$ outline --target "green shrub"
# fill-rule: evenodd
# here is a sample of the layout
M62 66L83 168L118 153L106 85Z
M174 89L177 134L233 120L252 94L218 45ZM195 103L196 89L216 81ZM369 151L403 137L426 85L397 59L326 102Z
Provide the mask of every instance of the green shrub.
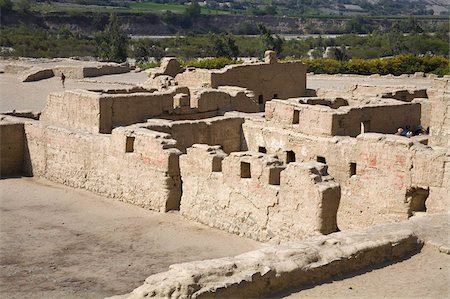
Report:
M193 67L207 69L219 69L231 64L240 64L243 62L240 60L236 60L224 57L218 57L216 58L210 58L198 60L189 60L182 63L183 67Z
M441 76L450 74L450 61L448 58L440 56L432 56L428 55L424 56L417 56L410 54L404 54L393 57L381 59L370 59L366 60L360 59L353 59L346 62L327 58L321 59L308 59L304 61L308 68L308 72L313 72L319 74L335 74L339 73L346 74L357 74L361 75L378 74L384 75L391 74L395 75L408 74L412 74L418 72L432 73Z
M154 61L149 61L151 62L146 62L138 63L137 65L140 69L144 70L146 69L158 67L160 66L160 62Z

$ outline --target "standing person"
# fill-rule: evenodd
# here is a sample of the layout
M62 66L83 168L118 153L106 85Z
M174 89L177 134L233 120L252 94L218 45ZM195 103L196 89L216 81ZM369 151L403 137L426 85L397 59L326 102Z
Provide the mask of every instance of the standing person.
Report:
M65 73L61 73L61 80L63 88L65 88L65 78L66 78L64 74Z

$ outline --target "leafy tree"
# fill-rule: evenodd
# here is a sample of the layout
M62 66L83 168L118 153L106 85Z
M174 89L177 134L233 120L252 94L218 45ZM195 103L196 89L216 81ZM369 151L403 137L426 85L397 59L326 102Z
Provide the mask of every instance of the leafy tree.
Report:
M200 17L201 12L201 8L199 4L195 1L192 1L190 5L188 6L187 7L185 13L192 19L196 19L199 15Z
M103 32L97 36L97 52L99 57L103 60L117 62L122 62L126 61L127 57L128 39L126 35L121 28L118 18L116 14L110 14L109 22Z
M31 6L31 2L28 0L19 0L17 3L17 9L19 12L26 13L30 11Z
M260 37L264 45L266 51L267 50L271 50L275 51L280 56L283 49L283 45L284 41L283 40L279 35L275 35L275 37L273 37L270 31L262 24L258 24L258 28L260 32Z
M12 10L13 6L13 4L11 0L0 0L0 14L8 12Z
M223 34L223 33L219 35L213 34L211 36L212 45L211 48L212 55L218 57L224 57L237 59L240 53L239 48L236 43L235 39L232 35L228 34Z

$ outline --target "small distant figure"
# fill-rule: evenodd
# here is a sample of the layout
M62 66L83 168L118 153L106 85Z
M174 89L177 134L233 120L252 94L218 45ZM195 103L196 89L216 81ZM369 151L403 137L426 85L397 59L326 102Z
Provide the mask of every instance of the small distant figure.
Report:
M65 88L65 81L66 77L65 77L64 73L61 73L61 79L62 87Z
M404 132L403 128L398 128L397 132L394 134L401 136L403 135L403 130Z
M413 132L412 131L408 131L406 135L407 138L411 138L413 136Z

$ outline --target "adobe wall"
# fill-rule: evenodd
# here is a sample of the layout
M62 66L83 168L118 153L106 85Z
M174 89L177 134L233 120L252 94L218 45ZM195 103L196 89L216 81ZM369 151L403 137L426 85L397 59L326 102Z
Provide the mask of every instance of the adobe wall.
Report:
M24 135L24 128L22 123L11 122L0 120L0 177L4 177L21 175L23 163Z
M275 100L266 104L266 119L276 125L291 126L292 130L305 134L323 136L350 136L355 137L362 132L395 133L399 127L404 127L408 125L412 128L416 127L420 124L421 118L421 104L416 102L406 103L395 100L388 100L374 99L369 104L355 106L343 105L336 109L332 108L332 101L329 106L325 103L312 105L302 103L308 99L301 99Z
M191 88L211 88L212 72L209 70L204 69L188 68L184 72L180 73L175 76L175 81L181 86L188 86Z
M86 189L96 193L157 211L165 211L179 208L179 202L181 195L181 182L179 173L178 158L181 152L174 147L176 141L166 134L152 131L137 126L118 128L113 130L111 135L93 134L47 125L40 121L26 121L24 126L26 139L25 146L23 173L44 178L73 187Z
M40 117L40 120L52 124L68 128L77 129L92 133L99 133L101 128L100 99L100 93L78 90L73 91L66 91L62 93L50 93L47 99L46 107L44 109Z
M329 172L341 186L342 190L341 204L338 213L338 226L342 229L371 225L402 220L408 218L413 211L420 211L424 208L420 204L420 193L428 194L425 204L428 212L446 212L450 203L448 196L450 190L447 178L450 177L448 162L448 154L445 149L433 149L405 137L393 135L387 135L371 133L361 135L356 138L346 137L334 137L330 138L309 136L299 133L287 128L274 127L262 120L247 120L243 125L244 142L243 147L252 151L265 150L268 154L277 155L283 162L288 163L288 153L298 162L317 160L324 161L328 166ZM412 203L407 196L416 198Z
M240 151L241 147L241 126L244 121L242 117L226 116L219 116L202 120L190 120L172 121L157 119L150 120L145 124L148 129L161 132L164 132L171 135L177 142L175 146L182 152L186 152L186 149L194 144L199 143L214 145L221 145L223 150L228 153Z
M428 92L430 100L432 104L431 113L432 117L430 119L430 145L433 145L446 147L450 147L450 84L447 86L440 89L433 89Z
M212 73L211 83L211 87L216 88L219 86L237 86L246 88L251 90L255 93L256 97L263 96L264 103L275 98L284 99L306 95L306 66L300 62L285 62L283 63L265 63L245 65L234 65L226 67L222 70Z
M180 86L188 86L194 88L207 87L216 89L220 86L233 86L245 88L254 92L255 96L258 101L261 110L263 110L263 104L275 98L284 99L306 95L306 67L302 62L294 62L274 63L260 63L236 65L231 65L219 70L207 70L189 69L182 73L176 75L175 79Z
M143 92L139 89L126 91L90 91L78 90L61 93L51 93L48 97L47 103L40 119L46 122L71 129L77 129L91 133L110 133L113 128L120 126L126 126L145 121L151 118L157 117L171 119L200 119L208 117L213 117L220 113L234 109L246 112L254 112L259 111L259 105L254 101L252 92L241 88L224 88L220 90L214 90L208 89L196 91L192 91L193 99L190 90L186 87L174 87L164 91Z
M285 168L279 160L263 154L247 152L232 153L228 155L219 148L205 145L195 145L187 150L187 154L180 157L180 168L183 184L183 191L180 210L185 217L229 232L263 241L274 239L281 240L300 239L313 234L327 234L337 230L336 221L336 212L339 205L340 191L339 185L327 174L325 165L315 162L290 164Z

